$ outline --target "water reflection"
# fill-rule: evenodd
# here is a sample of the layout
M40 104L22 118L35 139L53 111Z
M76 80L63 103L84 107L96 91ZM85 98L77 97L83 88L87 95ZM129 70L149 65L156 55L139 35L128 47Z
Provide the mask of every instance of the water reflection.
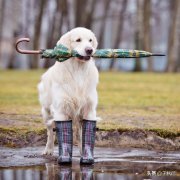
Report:
M74 179L85 180L91 180L95 179L94 174L94 166L78 166L77 164L73 164L73 166L59 166L55 164L49 163L51 164L46 164L47 178L47 179L52 180L60 179L61 180L70 180Z
M62 167L60 171L58 171L60 172L55 175L58 177L58 179L65 180L71 180L72 178L72 171L71 167Z
M133 166L130 166L124 162L125 163L114 164L112 162L109 164L98 163L93 166L79 166L78 162L70 166L60 166L55 163L46 163L45 166L36 166L24 168L17 167L19 168L5 169L0 169L0 180L77 180L96 180L94 179L101 180L111 180L109 179L118 180L134 180L145 179L170 180L174 180L178 179L178 174L179 170L175 165L173 168L171 164L171 170L166 166L162 166L162 164L157 166L144 164L137 166L137 164L130 164ZM170 175L160 176L155 175L153 176L148 176L147 173L162 172L165 171L175 173Z
M86 166L88 167L84 166L85 167L81 166L81 174L82 180L83 180L93 179L93 167L91 166Z

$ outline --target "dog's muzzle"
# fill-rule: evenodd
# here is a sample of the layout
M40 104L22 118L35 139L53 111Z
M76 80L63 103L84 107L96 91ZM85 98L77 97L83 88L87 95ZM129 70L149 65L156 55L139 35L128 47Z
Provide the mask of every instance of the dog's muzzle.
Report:
M80 55L79 54L78 59L86 61L90 60L91 57L93 53L93 49L90 47L86 47L85 50L86 56L82 56Z
M90 60L91 56L78 56L78 59L86 61Z
M92 55L93 51L94 50L90 47L86 47L85 50L86 54L88 55Z

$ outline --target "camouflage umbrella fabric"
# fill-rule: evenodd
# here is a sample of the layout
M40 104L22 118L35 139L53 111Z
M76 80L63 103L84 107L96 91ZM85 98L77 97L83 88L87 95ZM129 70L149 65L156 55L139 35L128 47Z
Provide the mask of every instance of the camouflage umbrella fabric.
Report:
M136 50L117 49L116 49L97 49L95 53L91 56L97 58L137 58L153 56L164 56L161 54L154 54L146 51ZM77 51L73 50L70 50L66 47L60 44L61 45L57 45L54 49L47 49L42 51L42 58L55 58L57 61L62 62L70 58L71 57L79 57L82 55L79 55Z

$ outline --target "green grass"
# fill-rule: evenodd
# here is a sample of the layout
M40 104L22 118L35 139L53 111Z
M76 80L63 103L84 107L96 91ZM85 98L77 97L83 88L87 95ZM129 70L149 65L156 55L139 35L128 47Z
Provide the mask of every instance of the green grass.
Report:
M40 77L43 72L41 71L0 71L0 81L1 85L0 92L0 111L3 112L7 113L28 114L39 114L39 107L37 89L37 85L40 79Z
M159 133L160 135L165 136L168 134L174 134L179 135L180 131L180 74L164 74L142 73L128 73L108 72L100 73L100 82L98 88L99 99L98 114L104 120L98 123L99 128L105 130L112 130L116 129L120 130L133 129L140 129L151 130ZM22 127L33 129L44 127L40 115L40 107L38 102L37 85L43 72L42 70L37 70L35 71L0 71L0 127L11 128L11 124L6 124L4 119L17 121ZM25 125L29 123L28 127Z

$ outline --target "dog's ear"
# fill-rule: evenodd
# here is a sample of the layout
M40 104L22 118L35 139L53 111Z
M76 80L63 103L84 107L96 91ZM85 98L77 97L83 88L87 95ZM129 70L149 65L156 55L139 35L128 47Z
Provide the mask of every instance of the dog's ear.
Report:
M96 49L98 45L97 39L95 35L93 35L93 47Z
M71 43L70 40L71 42L70 37L70 32L68 32L62 36L61 37L59 41L58 40L57 45L61 44L70 49L71 49L71 45L70 47Z

